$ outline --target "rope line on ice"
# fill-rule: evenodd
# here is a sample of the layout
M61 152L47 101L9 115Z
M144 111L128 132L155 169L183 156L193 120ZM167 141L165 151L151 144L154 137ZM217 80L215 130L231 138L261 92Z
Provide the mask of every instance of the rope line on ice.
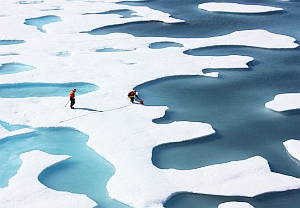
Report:
M116 110L130 106L130 104L127 105L111 109L100 111L101 110L96 110L93 112L92 112L78 116L68 119L60 121L59 123L61 123L72 120L78 118L89 115L94 113L105 112Z

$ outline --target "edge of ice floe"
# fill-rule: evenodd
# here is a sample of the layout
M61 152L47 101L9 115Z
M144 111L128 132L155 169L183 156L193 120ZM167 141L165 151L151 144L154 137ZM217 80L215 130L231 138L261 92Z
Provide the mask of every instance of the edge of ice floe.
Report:
M284 94L279 94L275 96L273 100L266 103L265 106L265 107L273 110L279 112L285 111L294 110L300 109L300 93L286 93Z
M293 139L289 139L291 140L288 140L284 142L283 143L286 149L291 156L296 159L300 162L300 140Z
M217 164L196 169L188 170L165 169L163 172L156 168L151 168L152 174L148 172L144 175L140 175L138 170L131 173L127 173L127 177L116 179L119 175L114 175L109 182L107 186L110 196L128 204L134 207L157 207L163 207L163 204L174 195L187 192L192 193L227 196L242 196L251 197L270 192L277 192L295 189L299 189L300 185L300 179L298 178L277 173L271 171L267 161L263 158L259 156L255 156L248 159L220 164ZM149 185L143 187L137 186L136 178L144 179L149 177L154 174L159 174L160 176L144 182ZM170 181L169 187L166 187L164 181ZM138 200L135 195L136 191L140 192ZM156 187L149 186L155 182ZM123 184L127 184L127 188L123 188Z
M212 12L220 12L239 13L261 13L277 11L283 11L283 9L269 6L253 5L248 5L236 3L224 3L210 2L206 2L208 3L203 3L198 5L198 8L204 10Z
M47 153L37 150L27 152L20 155L22 162L22 164L18 171L16 175L9 179L9 186L4 188L0 188L0 202L1 206L6 207L23 207L27 208L36 207L79 207L77 208L86 207L94 207L98 204L92 200L85 195L61 191L57 191L49 188L45 186L38 180L38 176L41 172L41 171L50 166L61 161L69 158L71 156L61 155L51 155Z
M5 129L5 128L0 125L0 140L7 137L18 135L28 134L34 132L36 131L34 129L26 128L21 129L13 131L9 131Z

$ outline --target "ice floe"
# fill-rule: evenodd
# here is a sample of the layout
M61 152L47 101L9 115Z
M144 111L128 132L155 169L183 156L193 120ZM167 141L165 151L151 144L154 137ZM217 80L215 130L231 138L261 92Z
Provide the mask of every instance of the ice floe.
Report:
M293 139L289 139L291 140L288 140L283 143L286 149L291 156L299 161L300 161L300 140Z
M260 13L278 11L282 11L283 9L270 6L252 5L248 5L236 3L224 3L210 2L206 2L208 3L203 3L198 5L198 8L209 11L214 12L221 12L240 13Z
M220 208L254 208L253 206L245 202L226 202L221 204L217 207Z
M285 111L300 109L300 93L286 93L284 94L279 94L274 97L274 100L270 101L265 104L265 107L272 109L272 110L280 112Z

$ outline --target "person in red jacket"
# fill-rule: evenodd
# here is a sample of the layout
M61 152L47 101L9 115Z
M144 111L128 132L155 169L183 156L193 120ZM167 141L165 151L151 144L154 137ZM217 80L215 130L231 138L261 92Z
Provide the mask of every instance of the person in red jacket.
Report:
M138 97L138 92L137 92L134 90L130 91L128 94L128 98L129 98L131 103L134 103L134 99L135 97L139 99L139 103L142 104L143 104L143 100Z
M137 97L140 101L140 98L138 96L138 92L137 92L134 90L130 91L128 94L128 98L130 99L131 103L134 103L134 98Z
M73 107L75 103L75 95L76 89L74 89L69 93L70 103L70 108L73 109L75 108Z

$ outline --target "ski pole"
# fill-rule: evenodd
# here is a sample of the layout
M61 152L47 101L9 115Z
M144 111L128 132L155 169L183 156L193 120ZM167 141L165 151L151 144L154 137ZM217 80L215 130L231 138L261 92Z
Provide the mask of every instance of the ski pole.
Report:
M66 107L68 104L70 100L69 100L64 107Z

